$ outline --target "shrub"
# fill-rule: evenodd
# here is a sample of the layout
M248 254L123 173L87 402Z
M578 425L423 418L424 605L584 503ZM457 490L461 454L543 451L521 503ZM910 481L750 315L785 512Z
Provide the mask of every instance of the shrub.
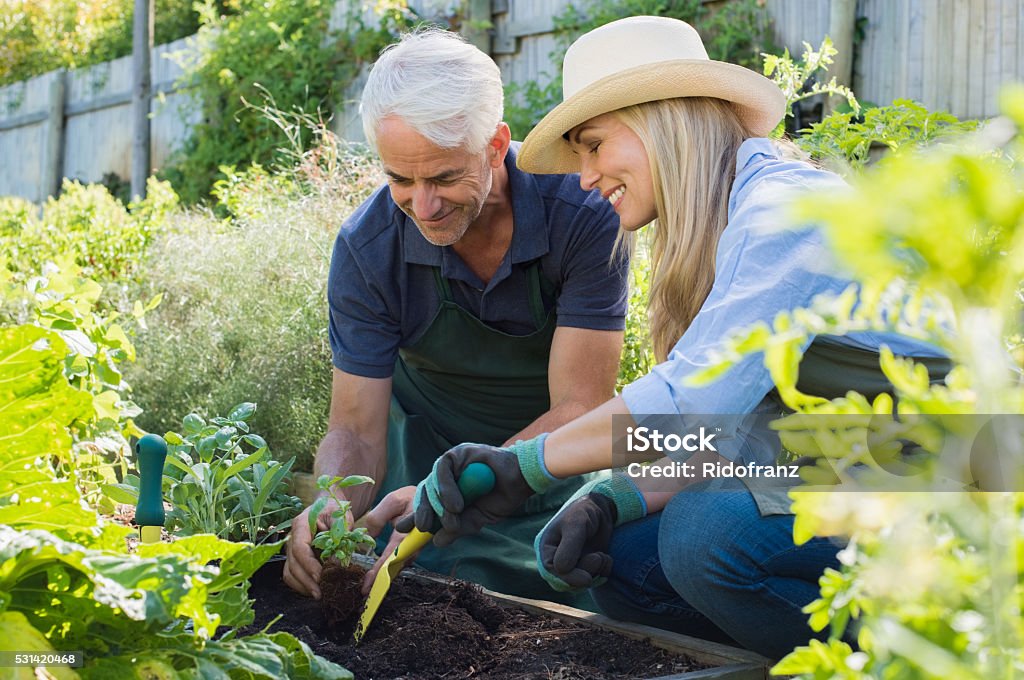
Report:
M827 570L820 580L821 597L806 608L812 629L829 631L829 639L796 649L772 670L809 679L837 677L853 680L941 677L976 678L1011 677L1024 665L1024 620L1021 616L1024 540L1019 528L1024 517L1019 424L1024 405L1019 348L1022 326L1020 289L1024 274L1024 198L1019 158L1024 149L1024 90L1004 95L1004 108L1017 125L1017 137L1009 143L998 127L981 136L917 153L892 155L853 181L853 190L840 196L807 197L793 216L797 222L820 221L839 259L853 271L861 286L835 298L818 300L814 309L782 314L771 324L745 330L731 339L719 365L705 376L708 380L741 355L761 350L782 397L797 413L776 423L787 448L816 462L803 473L811 479L838 478L868 493L794 493L795 540L802 543L814 535L844 535L850 542L840 555L841 570ZM795 386L801 346L811 334L841 334L857 330L894 330L930 341L947 352L956 364L942 384L931 385L924 367L882 351L880 367L895 387L895 399L883 394L871 402L853 391L834 401L800 393ZM891 473L885 461L912 461L913 467ZM979 461L1004 465L997 477ZM860 648L855 652L843 637L852 631ZM895 482L908 493L879 492ZM973 423L985 423L991 437L981 436ZM1013 414L1002 419L985 414Z
M148 245L168 214L178 205L178 199L169 184L150 178L147 183L147 198L126 207L100 185L85 185L65 179L60 196L47 199L39 216L32 205L12 198L0 202L0 249L5 253L7 266L24 278L36 274L49 262L68 257L82 269L84 275L102 284L108 284L103 303L116 307L120 288L138 277L144 267Z
M251 421L252 429L261 433L280 460L297 457L296 469L310 469L313 454L325 431L331 388L331 356L327 333L326 279L333 242L342 221L384 178L364 150L340 144L322 130L323 147L296 154L308 160L308 167L298 165L273 175L258 166L240 174L231 170L216 190L229 217L223 221L204 211L178 213L152 246L143 297L166 291L164 302L148 318L149 332L138 339L138 361L128 373L138 403L146 409L138 421L147 430L162 432L172 428L184 413L195 412L207 419L243 401L258 401L260 408Z
M359 7L350 8L343 36L328 33L328 22L333 4L332 0L234 0L239 13L223 16L209 3L201 6L202 25L195 39L197 49L176 55L185 72L181 84L190 87L196 105L202 113L202 121L192 129L189 140L165 173L189 204L205 199L216 181L225 177L224 167L234 167L243 170L252 164L273 164L281 147L286 147L290 141L277 125L252 104L269 98L275 108L291 113L312 113L331 107L365 61L370 60L397 35L398 30L411 27L413 16L402 3L384 3L377 27L365 27ZM303 148L311 142L309 129L299 128Z

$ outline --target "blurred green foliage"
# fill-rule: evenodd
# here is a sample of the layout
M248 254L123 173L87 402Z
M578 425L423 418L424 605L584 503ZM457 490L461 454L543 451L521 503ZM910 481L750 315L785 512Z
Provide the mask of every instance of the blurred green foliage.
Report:
M166 218L178 205L178 198L168 183L151 178L147 182L147 199L125 206L100 185L83 185L75 181L65 180L59 197L49 197L40 210L27 201L11 198L0 199L0 247L8 267L24 276L34 275L48 262L61 258L69 258L82 269L84 275L102 284L122 285L137 278L144 263L146 249Z
M128 55L132 50L133 0L0 0L0 86L33 77L57 68L80 68ZM189 0L155 0L155 44L164 44L192 34L199 28L199 15ZM231 0L215 0L223 11L232 11Z
M795 139L796 143L814 159L845 174L851 169L861 168L871 160L872 147L898 152L904 149L944 141L977 128L977 121L961 121L947 112L931 112L919 103L905 99L897 99L891 105L876 107L865 107L861 113L837 111L812 126Z
M649 295L651 261L646 229L643 233L634 236L635 242L631 258L629 276L629 296L623 347L616 384L616 391L648 374L655 364L652 344L650 338L650 327L647 311L647 302Z
M1024 559L1024 499L1018 418L993 419L985 414L1024 414L1023 362L1019 349L1024 317L1020 293L1024 274L1024 167L1018 162L1024 152L1024 89L1005 91L1002 105L1009 118L990 123L984 130L925 148L903 145L852 180L849 193L806 197L794 210L795 223L820 223L837 255L860 284L837 297L817 300L814 308L781 314L770 324L740 331L724 346L720 363L701 378L719 378L739 356L761 351L782 398L796 413L775 423L787 448L816 462L802 473L809 479L861 480L861 493L793 492L797 543L818 535L846 537L850 542L840 555L841 570L827 570L820 580L821 597L806 608L812 629L829 631L829 641L799 648L776 665L774 672L812 678L876 679L953 677L969 679L1016 677L1024 666ZM931 384L924 366L882 351L880 367L896 389L871 401L854 392L832 401L796 389L802 345L813 335L885 330L899 332L931 342L952 357L955 366L941 384ZM908 441L914 442L914 478L899 475L901 493L873 491L894 477L874 460L877 452L902 451ZM971 436L958 468L950 464L950 438L936 435L964 425L949 414L977 414L992 436ZM877 429L880 416L901 416L888 431ZM999 476L978 465L978 456L1002 466Z

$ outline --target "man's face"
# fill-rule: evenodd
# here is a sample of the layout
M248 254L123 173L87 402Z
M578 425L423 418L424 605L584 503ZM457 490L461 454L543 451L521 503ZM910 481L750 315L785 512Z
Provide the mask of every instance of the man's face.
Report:
M492 170L488 162L489 147L479 154L473 155L462 149L445 149L437 146L415 131L398 117L386 117L377 127L377 144L393 200L416 224L424 237L434 245L447 246L458 242L481 212L492 185Z

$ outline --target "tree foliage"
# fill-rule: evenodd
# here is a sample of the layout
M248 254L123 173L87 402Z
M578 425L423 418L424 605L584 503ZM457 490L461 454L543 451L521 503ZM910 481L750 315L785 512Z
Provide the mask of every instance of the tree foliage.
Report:
M128 55L132 50L133 0L0 0L0 85L16 82L59 68L80 68ZM199 16L190 2L182 0L155 0L155 44L167 43L194 33L199 27ZM218 4L227 12L231 0L218 0Z

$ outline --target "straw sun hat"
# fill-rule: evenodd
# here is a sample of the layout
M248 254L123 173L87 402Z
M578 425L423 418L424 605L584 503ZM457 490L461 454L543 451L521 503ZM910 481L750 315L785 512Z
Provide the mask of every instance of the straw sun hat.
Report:
M706 96L729 101L751 133L757 136L769 135L784 115L785 99L780 89L769 79L744 67L709 59L698 32L687 23L666 17L636 16L609 23L582 36L566 51L563 69L563 102L545 116L525 139L518 155L518 166L525 171L537 173L566 173L579 171L578 160L561 136L581 123L601 114L640 103L677 97Z

